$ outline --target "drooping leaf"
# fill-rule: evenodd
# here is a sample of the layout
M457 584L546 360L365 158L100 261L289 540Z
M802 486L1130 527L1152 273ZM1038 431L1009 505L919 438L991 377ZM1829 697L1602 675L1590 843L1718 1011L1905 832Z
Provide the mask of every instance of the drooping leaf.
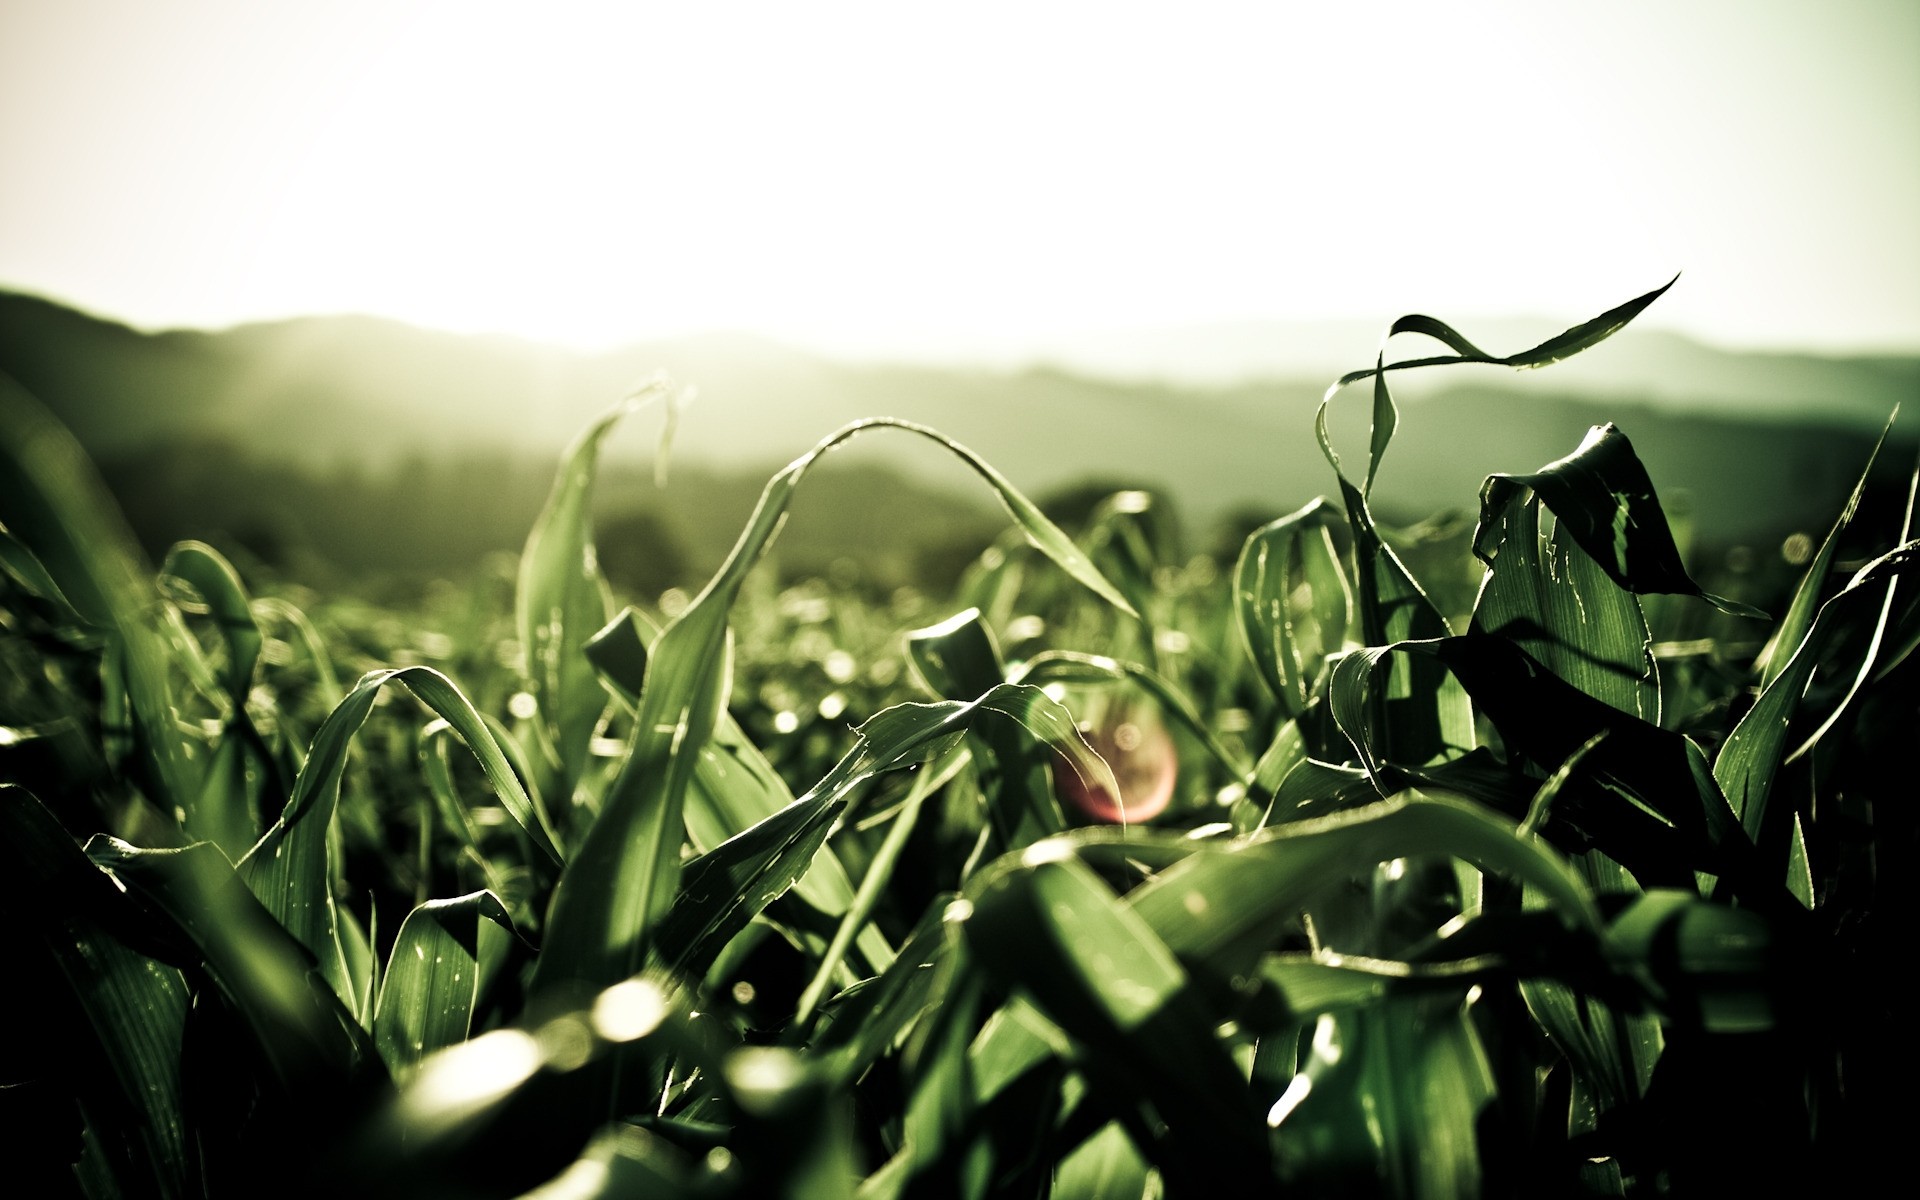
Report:
M390 1070L400 1073L413 1069L426 1055L467 1040L479 998L505 962L514 932L511 920L498 897L487 891L421 904L410 913L397 933L371 1025L378 1049Z
M1390 327L1389 337L1402 333L1414 333L1436 338L1457 352L1453 355L1406 360L1350 373L1341 378L1340 387L1369 378L1382 372L1459 364L1497 365L1523 369L1545 366L1584 351L1618 332L1667 291L1678 279L1678 274L1667 284L1569 329L1533 347L1508 356L1494 356L1480 349L1451 327L1431 317L1417 314L1400 318Z
M1483 529L1488 514L1507 510L1517 489L1531 489L1564 529L1618 585L1636 594L1661 593L1696 596L1735 616L1764 617L1757 609L1703 591L1687 573L1648 474L1626 436L1613 424L1593 427L1574 453L1531 474L1489 476L1482 489Z
M552 864L561 859L544 815L534 804L485 722L453 682L431 668L417 666L369 672L328 717L316 735L281 816L239 864L240 873L275 918L316 957L325 976L348 1005L357 1004L343 957L332 890L328 835L351 742L370 712L379 691L390 682L399 682L456 730L476 756L502 804Z
M1660 692L1647 624L1636 597L1610 577L1574 539L1562 536L1559 518L1543 506L1539 497L1523 489L1506 493L1504 508L1483 507L1474 550L1489 567L1474 607L1472 629L1508 638L1562 679L1590 695L1653 724L1660 723Z
M709 584L662 634L649 655L631 745L598 815L556 890L546 944L537 969L537 987L572 979L602 984L631 975L644 960L649 933L670 907L678 890L684 810L693 775L724 709L731 674L728 614L745 576L766 551L782 523L798 482L821 456L866 429L896 428L930 439L957 456L990 484L1023 533L1070 575L1124 611L1131 611L1123 596L1097 572L1071 540L997 472L977 456L931 429L891 419L856 422L831 435L771 479L733 551Z

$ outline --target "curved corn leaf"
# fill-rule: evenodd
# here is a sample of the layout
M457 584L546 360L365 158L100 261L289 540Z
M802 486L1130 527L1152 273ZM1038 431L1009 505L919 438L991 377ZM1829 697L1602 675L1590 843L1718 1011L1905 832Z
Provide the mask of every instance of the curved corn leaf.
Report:
M28 546L13 536L4 524L0 522L0 568L28 593L54 605L73 620L81 620L80 616L45 566Z
M503 805L528 834L535 846L555 864L561 860L544 815L534 804L482 718L454 684L432 668L417 666L373 671L364 677L319 728L281 816L239 863L240 874L282 925L315 956L323 973L346 1003L357 1006L355 989L350 985L330 882L328 831L339 795L348 747L369 713L380 690L390 682L400 683L457 731L477 758Z
M261 649L262 635L252 613L250 600L237 572L217 550L200 542L186 541L173 546L161 568L161 576L176 578L189 584L205 605L226 649L226 658L219 678L236 713L243 712Z
M196 801L186 809L185 826L190 836L212 840L231 858L241 857L260 835L252 786L249 782L249 765L256 761L272 767L271 757L248 715L247 704L263 641L247 592L233 567L217 550L200 542L176 543L161 568L161 578L185 582L204 606L226 650L217 678L228 710L224 734L216 746Z
M1507 750L1545 773L1555 770L1600 732L1608 735L1585 755L1558 794L1546 832L1550 837L1573 840L1575 850L1593 844L1626 866L1644 886L1689 886L1697 871L1723 876L1753 904L1770 912L1786 896L1777 876L1760 871L1752 845L1716 783L1700 748L1680 734L1654 726L1585 694L1546 670L1508 640L1478 633L1461 637L1400 645L1391 651L1432 656L1446 665L1462 682L1497 729Z
M1004 683L971 703L898 704L873 716L857 730L859 741L823 780L793 804L685 866L684 887L661 926L656 952L677 975L702 975L715 954L771 902L805 874L855 786L878 773L909 765L950 746L984 715L1009 718L1046 743L1060 748L1079 769L1098 779L1106 766L1081 740L1070 715L1036 687Z
M1791 722L1816 667L1823 664L1827 643L1844 628L1866 623L1872 630L1865 656L1856 671L1856 682L1870 673L1900 580L1913 571L1920 558L1920 540L1909 542L1862 567L1844 589L1823 604L1807 632L1791 656L1726 739L1714 763L1713 774L1748 836L1758 841L1764 826L1774 776L1789 756L1787 748Z
M1561 678L1590 695L1650 723L1659 724L1661 697L1648 627L1637 598L1608 575L1576 541L1562 536L1558 516L1543 507L1540 497L1523 490L1509 491L1498 508L1490 491L1484 494L1474 549L1489 568L1474 607L1472 629L1508 638Z
M313 667L315 684L321 704L329 710L344 698L332 657L310 619L298 608L278 597L266 597L254 600L253 605L257 618L263 617L284 622L292 628Z
M1789 660L1806 638L1820 603L1819 597L1833 563L1841 536L1850 525L1862 499L1871 475L1873 465L1891 432L1898 413L1897 405L1864 463L1858 480L1817 552L1810 561L1796 588L1787 613L1769 637L1754 663L1764 690L1786 669Z
M931 627L909 631L904 638L905 659L926 690L943 699L964 701L981 695L1007 678L1005 665L991 630L977 608L968 608Z
M1051 682L1077 686L1122 682L1135 684L1190 733L1226 770L1243 782L1250 781L1254 768L1242 755L1225 746L1196 711L1191 701L1171 682L1157 672L1138 663L1069 651L1045 651L1030 659L1010 677L1010 682L1043 686Z
M403 922L395 940L372 1021L375 1044L390 1070L398 1074L415 1068L426 1055L467 1040L479 999L505 962L514 936L512 921L498 897L486 890L460 897L427 902L415 908Z
M731 681L729 611L745 577L773 542L800 479L821 456L859 433L875 428L895 428L930 439L962 459L990 484L1025 535L1070 575L1124 611L1132 612L1122 595L1102 577L1077 547L1007 480L977 456L934 430L900 421L879 419L853 423L829 436L770 480L748 525L720 570L651 649L629 750L598 815L556 889L546 943L536 972L536 987L567 980L606 983L632 974L645 959L647 938L678 892L684 808L697 764L719 722Z
M1566 531L1617 584L1636 594L1661 593L1696 596L1733 615L1765 618L1762 611L1703 591L1686 571L1650 479L1626 435L1611 423L1593 427L1574 453L1531 474L1489 476L1482 488L1482 524L1508 507L1520 487L1533 490ZM1476 536L1476 553L1483 548Z
M620 418L669 393L665 379L655 379L609 410L578 436L565 453L551 491L522 552L515 599L518 634L526 657L526 684L537 705L536 729L552 761L559 767L567 789L587 770L589 742L608 700L582 650L588 639L606 624L612 604L600 575L591 536L591 497L601 444Z
M1621 330L1677 282L1678 274L1666 284L1514 355L1495 356L1485 352L1443 322L1418 314L1402 317L1390 327L1388 337L1402 333L1422 334L1442 341L1457 352L1453 355L1407 360L1347 374L1339 380L1340 387L1390 371L1459 364L1477 364L1529 369L1549 365L1590 348Z
M1260 528L1245 540L1233 570L1233 591L1236 626L1261 677L1288 717L1297 717L1312 700L1325 659L1344 645L1353 598L1331 536L1336 517L1324 499L1316 499L1304 508Z
M341 1092L383 1072L371 1041L347 1008L355 999L341 997L331 981L315 972L312 959L244 885L220 850L205 841L177 850L144 850L100 834L89 841L85 852L185 944L187 961L207 976L239 1018L287 1096L318 1095Z

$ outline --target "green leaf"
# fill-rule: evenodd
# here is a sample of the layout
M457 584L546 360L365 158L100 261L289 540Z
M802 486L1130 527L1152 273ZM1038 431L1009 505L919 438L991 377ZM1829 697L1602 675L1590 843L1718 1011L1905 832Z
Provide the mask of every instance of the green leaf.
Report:
M1697 871L1724 876L1756 905L1770 906L1785 898L1777 873L1767 878L1698 747L1680 734L1660 728L1591 697L1545 669L1509 640L1480 633L1403 645L1393 651L1434 656L1459 678L1500 734L1507 751L1545 774L1556 770L1598 733L1608 735L1584 756L1557 796L1544 833L1579 850L1592 843L1626 866L1644 886L1689 886Z
M10 377L0 372L0 523L34 555L58 590L88 623L111 632L108 656L117 668L105 683L110 691L122 689L148 765L151 797L164 812L189 806L200 790L200 769L192 740L182 730L168 669L178 648L137 543L83 451L68 432Z
M231 858L241 857L260 835L250 768L258 764L271 776L271 756L246 710L263 639L244 586L230 563L213 548L197 542L183 542L173 546L161 570L162 578L185 582L214 625L226 652L217 678L228 710L227 721L194 803L186 807L185 826L190 836L212 840Z
M318 730L281 816L239 864L240 874L277 920L316 957L323 974L346 1004L357 1007L341 946L332 889L328 832L337 802L348 749L382 688L390 682L401 683L454 729L473 751L504 807L526 831L537 848L555 864L561 859L549 828L478 712L450 680L430 668L418 666L376 671L364 676Z
M1063 1158L1055 1169L1051 1196L1057 1200L1141 1200L1148 1195L1152 1177L1150 1168L1121 1124L1110 1123Z
M1789 730L1794 715L1817 666L1836 666L1827 660L1826 647L1843 629L1864 624L1871 630L1864 658L1855 669L1856 682L1870 673L1899 581L1913 570L1920 555L1920 540L1908 542L1859 569L1846 587L1822 605L1805 637L1728 737L1714 763L1713 774L1748 836L1758 840L1764 827L1773 780L1788 755ZM1817 732L1796 754L1817 739ZM1820 732L1831 726L1831 717Z
M1175 719L1224 769L1244 783L1250 780L1254 768L1242 755L1223 744L1197 711L1192 701L1172 682L1150 668L1134 662L1069 651L1045 651L1026 661L1009 681L1043 686L1052 682L1084 687L1106 683L1128 683L1138 687L1154 700L1162 712Z
M938 698L963 701L978 697L1006 679L1006 670L997 645L978 608L968 608L933 626L910 631L904 637L906 660L924 687Z
M75 620L80 620L79 615L45 566L28 546L13 536L4 524L0 524L0 568L28 593L54 605Z
M709 746L700 753L685 806L685 829L695 851L704 854L792 805L795 798L785 782L730 714L722 714ZM644 683L648 637L658 637L659 631L645 615L629 607L589 642L586 654L623 703L634 704ZM854 899L854 888L834 848L822 844L811 869L802 874L794 886L795 897L831 921L843 917ZM860 929L855 941L858 951L875 971L883 970L893 955L885 936L869 924Z
M1400 318L1390 327L1389 337L1399 333L1419 333L1443 341L1457 352L1453 355L1407 360L1349 373L1339 380L1340 387L1390 371L1460 364L1500 365L1521 369L1537 368L1562 360L1590 348L1621 330L1679 280L1677 275L1665 285L1569 329L1529 349L1507 356L1495 356L1483 351L1443 322L1418 314Z
M1246 539L1234 567L1233 590L1237 627L1260 676L1288 716L1297 717L1311 701L1326 658L1344 645L1353 597L1332 538L1332 525L1338 520L1324 499L1317 499L1304 508L1257 530Z
M429 901L415 908L403 922L393 946L372 1024L377 1048L390 1069L398 1074L416 1067L426 1055L468 1039L474 1012L487 986L504 964L514 935L512 922L499 898L487 890L452 899Z
M794 803L686 865L683 888L661 926L657 950L661 960L680 975L701 975L713 956L771 902L804 876L853 788L875 774L905 766L949 747L983 716L1009 718L1079 761L1079 769L1097 775L1105 766L1082 743L1069 715L1036 687L1003 683L972 703L901 704L882 711L858 728L859 742L822 781Z
M290 1097L331 1095L382 1075L375 1048L348 1008L358 997L340 995L332 981L314 972L312 959L244 885L219 849L204 841L178 850L145 850L100 834L88 842L85 852L183 943L183 960L205 974L240 1019L280 1088Z
M236 713L243 713L263 641L245 589L233 567L218 551L202 543L190 541L174 545L161 568L161 575L186 582L204 603L227 651L220 680Z
M1274 1100L1267 1122L1273 1126L1280 1187L1286 1190L1468 1200L1481 1194L1485 1172L1478 1153L1477 1121L1496 1091L1490 1068L1461 996L1400 998L1320 1018L1309 1057L1290 1087Z
M632 974L645 959L647 939L678 893L684 808L697 765L720 719L732 681L728 614L745 576L773 542L800 479L821 456L864 430L892 427L930 439L962 459L989 483L1027 537L1072 576L1124 611L1132 612L1121 595L1054 524L985 461L929 428L880 418L843 427L777 474L767 485L750 522L716 576L653 645L626 758L584 840L556 889L545 948L536 973L537 988L567 980L606 983Z
M969 948L991 975L1022 990L1042 1012L1084 1048L1083 1070L1094 1066L1153 1105L1174 1138L1207 1148L1228 1178L1263 1178L1267 1170L1265 1140L1237 1069L1212 1031L1213 1023L1190 990L1180 962L1137 912L1120 902L1064 843L1049 841L1005 861L966 889L974 910L964 925Z
M1377 864L1405 857L1446 856L1532 884L1546 894L1570 929L1598 931L1601 923L1588 889L1556 852L1535 840L1516 837L1512 823L1461 797L1410 790L1370 806L1315 819L1267 827L1225 849L1204 845L1130 894L1127 901L1184 964L1223 986L1234 977L1248 977L1260 957L1310 899Z
M122 1195L191 1196L193 1171L188 1150L180 1071L182 1029L190 997L179 972L129 948L112 930L127 925L130 902L69 838L50 812L24 788L0 783L0 910L26 956L8 961L12 985L41 999L52 1022L36 1033L66 1042L49 1060L79 1100Z
M548 498L522 553L516 591L517 631L526 656L527 687L537 704L536 730L569 787L587 770L589 741L608 700L582 650L588 639L606 624L611 605L596 562L591 531L591 497L601 444L618 420L650 401L668 395L665 380L653 380L606 413L579 435L566 452Z
M1647 624L1635 596L1612 579L1574 540L1561 536L1561 523L1536 495L1515 491L1506 493L1504 507L1482 509L1474 550L1489 567L1474 609L1473 630L1508 638L1562 679L1599 700L1656 725L1660 719L1660 692Z
M1892 430L1898 411L1897 406L1862 468L1860 476L1841 511L1797 585L1787 613L1768 639L1755 661L1762 688L1769 686L1786 668L1791 657L1806 639L1820 603L1820 595L1837 552L1841 536L1850 525L1866 489L1874 462Z
M1765 617L1761 611L1703 591L1686 571L1650 479L1627 437L1611 424L1593 427L1574 453L1531 474L1489 476L1482 488L1482 521L1507 509L1517 489L1530 488L1558 519L1561 526L1614 581L1635 594L1664 593L1699 597L1734 616ZM1483 549L1477 536L1476 551Z

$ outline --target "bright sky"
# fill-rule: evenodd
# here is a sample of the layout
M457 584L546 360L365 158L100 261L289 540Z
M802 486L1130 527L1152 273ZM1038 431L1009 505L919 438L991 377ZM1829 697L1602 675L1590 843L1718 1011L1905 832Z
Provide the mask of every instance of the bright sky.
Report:
M1920 4L1912 0L1615 0L1601 6L1494 0L1387 3L763 3L492 4L417 0L53 0L0 4L0 287L30 289L142 325L208 325L313 312L367 311L432 326L604 344L709 327L747 328L854 351L973 344L1092 329L1293 316L1587 316L1685 272L1656 321L1726 343L1785 346L1920 348Z

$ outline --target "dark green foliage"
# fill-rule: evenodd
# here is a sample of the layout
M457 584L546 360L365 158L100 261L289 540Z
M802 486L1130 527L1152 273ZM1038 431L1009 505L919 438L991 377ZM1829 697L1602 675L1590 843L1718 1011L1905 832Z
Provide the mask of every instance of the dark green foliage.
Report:
M18 983L0 1081L44 1110L17 1172L86 1195L1119 1197L1261 1194L1414 1197L1707 1194L1768 1184L1857 1185L1876 1164L1911 1072L1912 1023L1893 1010L1893 969L1910 955L1912 811L1899 762L1915 709L1912 511L1879 513L1864 481L1773 628L1696 585L1634 447L1609 425L1557 461L1489 478L1475 529L1408 538L1380 526L1371 499L1398 425L1389 373L1459 361L1537 367L1617 333L1657 291L1518 355L1492 356L1431 317L1395 322L1456 352L1354 373L1372 384L1366 472L1341 475L1324 404L1317 432L1340 496L1253 528L1232 565L1183 555L1164 501L1138 490L1089 501L1075 541L977 456L926 428L890 420L847 426L775 476L707 589L663 613L614 605L590 520L598 451L617 410L574 443L519 563L398 613L348 598L256 597L217 549L186 543L149 569L72 441L17 388L0 395L0 782L0 947ZM1014 531L979 557L953 603L810 582L779 589L757 570L822 455L872 427L932 440L990 486ZM1737 632L1675 646L1666 631L1690 621ZM1707 616L1646 608L1656 592Z

